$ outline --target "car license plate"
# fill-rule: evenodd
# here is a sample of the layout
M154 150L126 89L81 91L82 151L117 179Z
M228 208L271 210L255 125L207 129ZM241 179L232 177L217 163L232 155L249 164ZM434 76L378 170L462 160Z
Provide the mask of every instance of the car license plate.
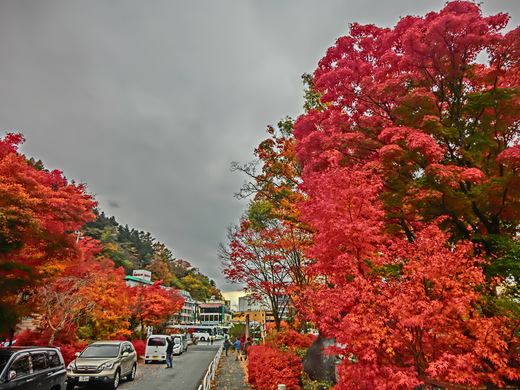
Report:
M157 360L158 358L158 356L153 356L152 359Z
M80 376L79 378L79 382L88 382L90 378L89 376Z

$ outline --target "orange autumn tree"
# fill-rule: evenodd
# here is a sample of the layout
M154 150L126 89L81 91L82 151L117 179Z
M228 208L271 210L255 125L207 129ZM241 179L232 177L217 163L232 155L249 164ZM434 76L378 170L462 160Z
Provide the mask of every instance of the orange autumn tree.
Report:
M130 307L131 313L131 323L134 331L142 340L146 335L146 327L152 326L160 326L174 314L182 308L184 301L178 290L172 289L168 289L160 285L161 280L150 285L130 287L131 303Z
M520 28L503 33L508 17L504 14L484 17L478 5L465 1L451 1L439 12L432 12L423 17L403 17L393 29L352 24L349 35L338 39L318 65L313 80L323 106L308 111L295 123L298 157L303 167L303 189L310 198L302 207L302 216L315 230L314 247L306 253L318 261L312 268L319 281L308 291L307 311L327 336L334 337L341 346L332 352L345 357L338 367L338 389L408 389L424 383L452 389L487 389L520 385L520 364L518 356L520 320L519 295L519 186Z
M61 276L37 289L38 301L42 309L42 319L39 328L40 332L46 333L46 327L51 330L48 343L52 346L57 335L61 332L68 334L78 333L81 339L112 339L117 337L130 335L128 319L130 315L130 298L128 288L123 280L125 275L123 267L115 268L112 261L103 257L99 258L94 257L101 251L101 244L96 240L83 237L80 241L81 255L77 261L66 268Z
M254 152L258 160L242 166L235 162L232 165L232 170L241 172L247 175L249 179L235 196L241 199L254 195L254 202L268 203L270 208L260 214L269 214L268 217L275 218L281 221L286 221L305 230L307 228L299 218L299 211L296 204L304 200L306 196L297 188L301 181L301 166L296 158L295 139L293 135L293 121L290 117L278 123L277 128L269 126L267 130L269 137L261 142ZM255 220L254 215L251 219Z
M301 221L297 204L305 199L305 195L298 189L301 179L301 168L295 157L295 139L292 134L293 122L289 117L278 123L277 129L269 125L268 130L269 137L261 142L254 152L258 160L242 166L235 162L232 169L246 174L250 178L236 196L242 199L253 195L253 199L239 226L228 228L228 244L219 246L219 257L223 266L223 271L229 281L243 284L245 290L252 298L266 301L274 315L276 325L279 329L282 316L290 316L294 321L295 326L305 329L305 319L299 313L294 311L294 301L298 300L301 289L309 283L309 277L305 270L310 262L304 255L304 249L309 245L311 236L309 227Z
M73 232L77 230L87 222L94 219L93 208L96 204L90 195L86 193L85 186L67 182L61 172L41 170L30 164L24 156L18 153L17 148L24 140L21 134L7 134L0 142L0 292L0 332L6 332L13 328L20 317L35 311L34 300L30 300L21 304L21 295L32 292L44 279L61 274L64 268L78 257L79 251Z

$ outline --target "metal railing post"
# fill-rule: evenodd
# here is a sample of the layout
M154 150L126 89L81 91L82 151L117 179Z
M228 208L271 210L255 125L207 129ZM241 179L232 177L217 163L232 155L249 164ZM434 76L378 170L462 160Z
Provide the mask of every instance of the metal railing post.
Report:
M223 348L223 345L221 345L212 361L211 362L208 368L201 384L199 385L198 390L210 390L211 386L211 382L215 377L219 362Z

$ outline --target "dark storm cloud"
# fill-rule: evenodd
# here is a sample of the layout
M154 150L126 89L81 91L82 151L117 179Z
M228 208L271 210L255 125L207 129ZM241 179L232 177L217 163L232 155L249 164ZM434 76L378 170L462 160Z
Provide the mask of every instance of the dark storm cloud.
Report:
M67 178L85 183L107 214L114 215L120 223L149 232L171 249L175 256L188 260L225 290L233 288L225 284L216 255L217 244L225 239L226 226L237 221L247 204L232 198L246 178L229 171L231 161L248 162L253 158L252 151L266 135L265 128L288 115L295 117L301 113L303 89L300 75L312 72L328 47L348 31L348 22L392 27L402 15L421 14L442 8L446 0L287 1L273 0L200 1L80 0L19 0L0 2L0 132L21 131L27 140L21 152L42 160L48 168L63 170ZM502 11L513 13L513 25L518 25L519 2L515 0L485 0L483 8L486 14Z

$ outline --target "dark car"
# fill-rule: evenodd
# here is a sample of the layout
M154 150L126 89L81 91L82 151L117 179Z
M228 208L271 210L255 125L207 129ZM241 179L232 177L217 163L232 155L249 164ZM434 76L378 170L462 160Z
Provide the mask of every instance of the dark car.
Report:
M132 344L127 341L95 341L86 348L75 360L71 362L67 368L67 389L72 389L77 385L98 383L97 384L107 385L112 389L116 389L122 377L132 382L135 378L137 365L137 354Z
M0 390L20 389L27 390L65 390L66 382L67 375L63 358L58 348L50 347L10 347L6 348L0 348Z

